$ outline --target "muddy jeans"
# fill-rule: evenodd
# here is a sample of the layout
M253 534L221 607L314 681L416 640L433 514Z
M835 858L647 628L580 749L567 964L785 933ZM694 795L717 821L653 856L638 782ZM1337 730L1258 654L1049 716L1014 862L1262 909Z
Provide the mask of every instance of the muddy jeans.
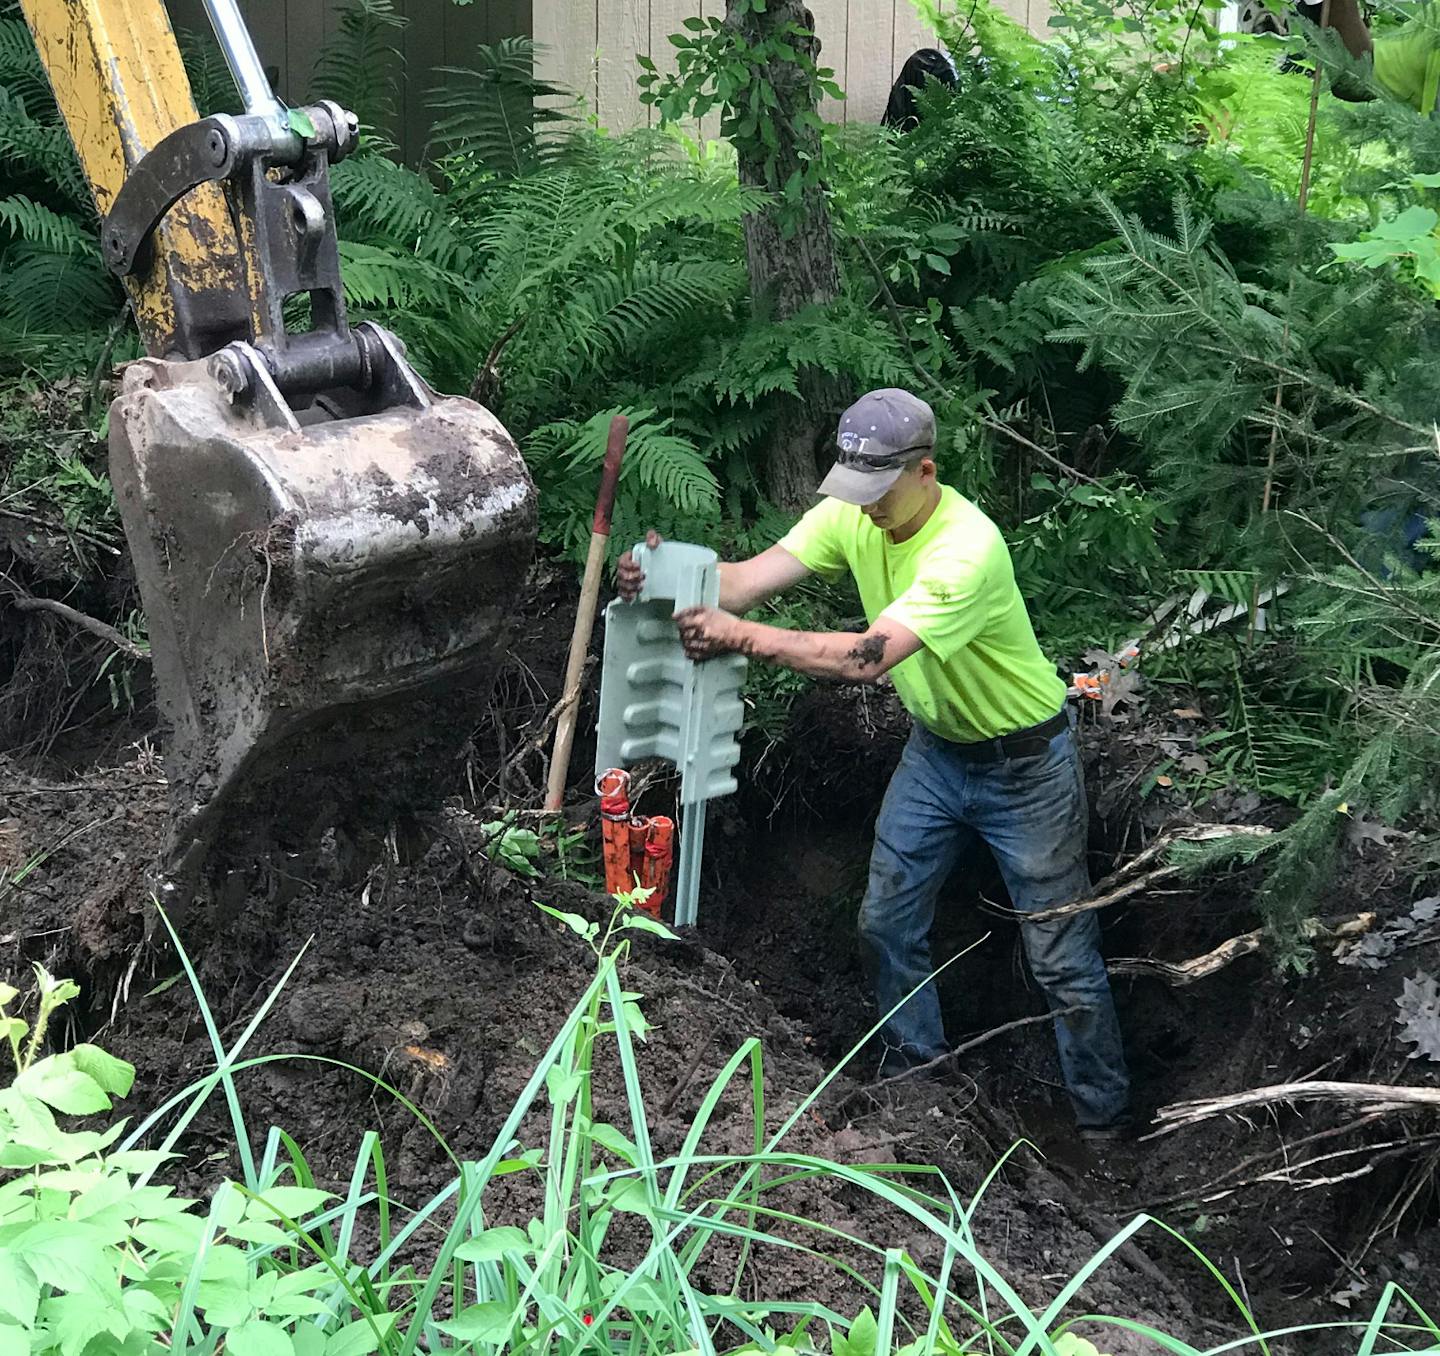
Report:
M930 935L939 891L964 850L983 841L994 854L1016 909L1035 911L1069 901L1090 889L1086 860L1087 804L1076 744L1069 728L1056 735L1040 755L989 762L975 761L944 740L916 724L886 792L876 828L868 886L859 917L860 940L882 1015L931 974ZM1054 1012L1073 1006L1080 1010L1056 1019L1058 1052L1065 1081L1081 1127L1109 1126L1127 1115L1129 1080L1106 969L1100 952L1098 915L1091 911L1053 922L1020 925L1030 969ZM935 1058L947 1049L935 982L930 979L883 1028L888 1067Z

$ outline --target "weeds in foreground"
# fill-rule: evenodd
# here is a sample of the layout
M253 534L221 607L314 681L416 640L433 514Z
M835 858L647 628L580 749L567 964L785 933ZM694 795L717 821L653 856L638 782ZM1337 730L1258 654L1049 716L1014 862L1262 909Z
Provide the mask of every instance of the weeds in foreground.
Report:
M7 1012L19 993L5 986L0 1003L18 1073L0 1101L0 1353L234 1353L240 1356L409 1356L414 1351L668 1353L830 1351L837 1356L1103 1356L1105 1328L1136 1332L1176 1356L1202 1356L1197 1346L1119 1315L1071 1315L1077 1294L1126 1240L1157 1221L1139 1215L1098 1251L1042 1308L1030 1304L978 1247L970 1224L998 1167L971 1201L961 1201L939 1170L925 1165L845 1165L785 1148L786 1138L839 1068L771 1130L759 1041L747 1039L702 1094L680 1151L664 1159L654 1153L638 1052L649 1026L622 977L633 931L667 934L621 895L608 921L547 910L595 951L596 971L480 1160L460 1162L422 1111L371 1073L316 1056L244 1056L300 956L229 1048L224 1045L187 956L179 951L215 1055L216 1068L130 1129L124 1120L97 1131L62 1130L54 1115L97 1116L130 1091L134 1068L89 1045L37 1059L45 1023L79 989L41 973L35 1031ZM347 1068L404 1104L456 1163L453 1182L416 1209L394 1198L379 1137L366 1132L347 1180L336 1192L320 1188L299 1144L273 1127L257 1159L238 1096L237 1075L262 1064L298 1057ZM200 1202L153 1181L202 1107L219 1091L229 1109L241 1173ZM787 1209L787 1187L840 1182L886 1206L912 1239L922 1232L940 1244L938 1262L921 1267L911 1249L845 1234ZM1389 1284L1369 1321L1321 1326L1354 1332L1356 1355L1440 1350L1440 1329L1411 1297ZM792 1251L845 1276L857 1312L842 1314L818 1302L757 1299L773 1249ZM754 1125L747 1153L706 1153L704 1140L722 1100L741 1099ZM491 1213L492 1187L513 1174L533 1174L543 1205L528 1222L502 1222ZM1217 1268L1186 1244L1231 1299L1250 1334L1207 1351L1268 1350L1280 1333L1263 1333ZM599 1120L594 1081L600 1056L615 1062L624 1089L622 1125Z

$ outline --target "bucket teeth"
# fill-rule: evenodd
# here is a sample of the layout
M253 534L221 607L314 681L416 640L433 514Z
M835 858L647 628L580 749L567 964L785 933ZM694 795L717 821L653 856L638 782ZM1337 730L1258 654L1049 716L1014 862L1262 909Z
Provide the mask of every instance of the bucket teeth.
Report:
M238 807L267 818L315 815L322 806L417 798L451 760L436 755L463 742L503 650L503 626L527 570L535 536L535 489L514 442L492 414L466 399L434 397L427 406L281 428L231 405L201 364L143 360L131 366L111 416L111 472L148 619L160 708L169 730L167 762L175 817L172 850L194 863Z

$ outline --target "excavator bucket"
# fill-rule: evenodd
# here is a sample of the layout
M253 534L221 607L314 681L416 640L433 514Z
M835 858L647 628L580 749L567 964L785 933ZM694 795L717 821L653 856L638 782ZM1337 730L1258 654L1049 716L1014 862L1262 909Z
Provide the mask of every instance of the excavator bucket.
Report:
M130 366L111 414L111 472L151 632L159 702L170 731L167 766L172 791L174 875L183 878L235 815L319 814L326 800L325 778L337 779L335 800L404 797L408 779L437 771L436 745L474 710L475 693L489 683L502 648L501 626L526 573L535 534L535 488L514 444L495 416L469 400L434 396L392 352L408 379L402 402L370 414L312 408L298 416L272 388L247 401L232 401L207 362L143 359Z
M373 324L348 324L328 170L357 146L358 118L330 101L290 110L273 95L236 0L205 0L216 36L246 108L243 114L199 117L162 0L22 0L24 12L102 218L101 255L126 288L148 357L130 365L111 413L111 472L149 626L159 705L170 730L166 754L174 817L167 873L172 897L192 888L209 847L248 825L317 824L348 808L402 804L432 792L475 723L476 695L491 679L501 648L501 624L525 574L535 534L535 490L513 441L493 416L471 401L436 396L409 367L398 339Z

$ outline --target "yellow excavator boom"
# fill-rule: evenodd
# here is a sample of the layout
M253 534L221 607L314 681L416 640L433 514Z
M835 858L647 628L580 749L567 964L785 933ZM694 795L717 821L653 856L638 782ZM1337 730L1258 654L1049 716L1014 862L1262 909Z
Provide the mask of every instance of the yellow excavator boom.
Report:
M20 0L101 218L107 214L134 166L169 134L200 120L165 7L157 0ZM124 279L146 352L158 357L200 357L208 336L222 342L243 333L244 276L235 232L221 187L207 182L184 197L158 225L150 269Z

